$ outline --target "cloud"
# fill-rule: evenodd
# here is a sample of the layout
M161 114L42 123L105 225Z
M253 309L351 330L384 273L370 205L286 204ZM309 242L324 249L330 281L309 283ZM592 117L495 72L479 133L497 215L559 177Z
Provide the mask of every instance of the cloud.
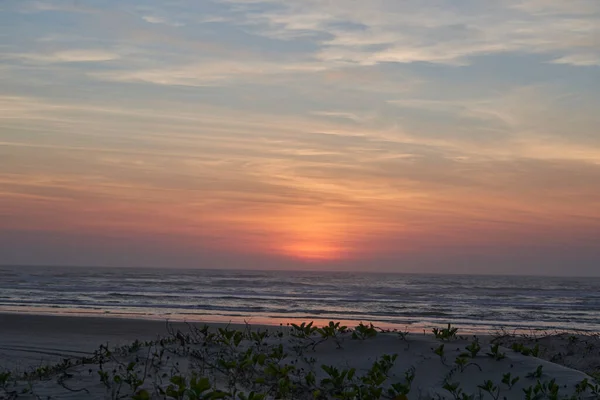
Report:
M247 1L226 0L227 4L239 6L238 23L253 33L276 39L290 39L311 36L321 43L318 59L368 65L386 62L410 63L417 61L457 65L468 63L470 58L483 55L510 52L543 53L557 56L567 62L590 56L589 38L600 35L600 6L593 0L582 0L566 6L555 1L530 1L512 0L500 3L484 2L470 2L463 5L450 2L394 1L381 0L374 3L354 3L350 8L344 0L324 2L307 0L296 2L268 1L251 3L253 7L244 12ZM265 8L260 12L255 11L257 3ZM592 54L599 55L595 47Z
M72 63L95 62L102 62L116 60L120 58L120 54L106 50L84 49L74 49L72 50L64 50L51 53L26 53L0 54L0 57L38 63Z
M247 82L257 78L272 77L276 75L290 75L301 73L320 71L325 67L319 64L306 62L291 63L250 60L218 60L179 66L172 66L154 69L145 69L90 73L89 75L97 79L125 82L143 82L164 85L205 86L225 85L234 83L241 80Z
M600 54L593 54L583 54L569 55L559 58L552 60L553 63L560 64L565 64L577 66L600 66Z
M172 22L165 19L161 17L150 15L145 15L141 17L143 18L142 19L149 23L156 24L162 24L171 26L176 27L180 27L185 25L185 24L178 22Z

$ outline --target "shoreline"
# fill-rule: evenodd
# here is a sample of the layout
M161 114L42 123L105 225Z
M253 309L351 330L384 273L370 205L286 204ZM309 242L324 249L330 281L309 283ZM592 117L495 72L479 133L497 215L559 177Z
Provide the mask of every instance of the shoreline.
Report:
M221 324L242 325L246 324L275 327L288 325L292 323L300 323L312 320L315 324L326 324L333 318L305 317L292 317L288 318L276 317L267 317L259 315L234 316L214 314L174 314L122 313L98 310L92 311L85 311L77 310L57 312L55 308L30 308L26 310L4 309L0 306L0 315L16 315L65 318L79 318L128 320L135 321L187 323L196 324ZM487 324L479 326L474 326L459 320L454 321L451 318L437 322L415 323L411 322L406 324L364 319L353 319L335 318L333 319L347 325L351 325L361 323L372 323L379 328L387 330L401 330L416 333L430 332L432 328L449 323L460 326L462 332L467 334L490 335L496 332L509 332L513 334L529 334L560 333L593 334L600 333L600 329L589 329L563 328L531 324L519 326L497 325Z

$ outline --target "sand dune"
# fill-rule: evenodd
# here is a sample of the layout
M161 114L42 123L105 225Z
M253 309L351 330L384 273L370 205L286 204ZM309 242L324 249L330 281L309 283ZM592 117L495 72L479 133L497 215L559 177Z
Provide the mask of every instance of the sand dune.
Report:
M255 392L265 394L265 398L312 399L344 398L349 399L453 399L473 395L475 399L526 399L526 390L538 391L539 399L551 398L599 399L593 377L579 370L545 360L563 352L569 366L577 366L593 375L600 357L598 338L594 336L556 335L542 338L505 336L499 338L450 335L444 340L430 334L364 331L364 340L332 328L333 335L323 338L323 332L304 333L289 327L257 327L216 325L203 332L180 323L168 327L164 322L94 318L0 315L0 371L13 370L0 392L0 397L74 399L132 398L136 393L141 398L175 398L180 384L189 396L193 391L192 376L208 377L211 390L221 391L237 398L243 393ZM514 343L523 343L527 351L518 352L511 348ZM496 341L506 345L493 348ZM589 383L586 388L581 385L586 378ZM331 367L341 375L348 373L342 380ZM52 362L60 365L46 369ZM521 353L535 352L538 357ZM375 397L380 387L381 397ZM482 348L477 352L474 343ZM107 346L98 350L100 343Z

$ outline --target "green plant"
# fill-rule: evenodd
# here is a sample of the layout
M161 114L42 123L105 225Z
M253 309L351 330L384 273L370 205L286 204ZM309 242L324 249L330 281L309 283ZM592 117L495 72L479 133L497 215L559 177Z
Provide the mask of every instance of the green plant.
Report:
M445 340L450 341L448 340L456 339L457 331L458 333L458 328L454 327L453 328L449 322L446 328L439 329L437 328L433 328L432 331L436 339Z
M413 367L406 371L405 372L405 377L404 382L400 382L392 384L388 390L388 394L391 398L401 400L399 399L403 399L402 396L406 396L410 393L411 389L415 376L415 368ZM406 399L406 397L403 398Z
M138 391L131 396L132 400L150 400L151 398L151 393L144 389Z
M575 386L575 394L579 395L584 393L587 391L588 387L589 383L590 384L587 378L585 378Z
M273 390L279 398L288 396L296 387L295 383L292 381L291 374L296 368L295 366L286 364L282 365L272 362L267 364L266 368L263 371L270 381L274 382Z
M503 374L502 383L503 383L508 386L509 390L520 380L520 376L519 378L518 376L513 378L510 372L508 373Z
M465 348L468 352L468 356L470 356L470 358L475 358L481 349L481 347L477 338L475 338L472 343L465 347Z
M357 340L365 340L377 336L377 331L372 323L368 325L364 325L362 322L357 326L355 327L352 333L352 339Z
M476 396L466 394L460 386L460 383L457 382L451 383L447 381L443 384L442 388L447 391L453 396L454 400L474 400Z
M599 398L600 398L600 385L595 383L594 384L590 382L587 378L584 378L580 383L576 384L575 389L575 394L580 395L585 393L589 390L592 394Z
M600 398L600 384L590 384L592 383L588 384L588 388L590 389L591 393Z
M467 367L468 367L472 365L477 367L481 372L481 367L476 363L472 362L469 362L468 358L463 355L461 355L455 358L455 364L462 374Z
M536 392L536 387L532 386L527 387L529 388L524 388L523 391L525 395L525 400L536 400L540 398L539 389Z
M13 377L11 371L0 372L0 389L3 389L0 392L0 398L4 398L11 399L17 397L17 393L14 389L14 387L12 391L10 386L14 386L15 381L12 381ZM2 392L5 392L3 397Z
M266 398L266 394L251 392L247 395L243 392L238 394L238 399L241 400L263 400Z
M267 331L258 331L254 332L254 331L250 333L250 337L253 341L258 350L260 350L260 349L264 344L265 339L269 336Z
M11 377L11 373L10 371L6 371L4 372L0 372L0 387L2 387L4 388L8 383Z
M308 339L319 329L313 325L312 321L307 324L304 322L299 325L293 323L291 324L292 328L290 335L297 338L302 339Z
M316 331L321 336L323 340L333 339L336 343L338 349L341 349L341 335L347 332L348 328L345 326L340 325L340 322L336 322L330 321L329 324L317 329Z
M542 377L543 373L543 366L541 365L539 365L534 372L532 372L527 374L527 378L535 379L539 379Z
M537 357L539 356L539 350L540 352L539 344L536 344L535 347L531 348L527 347L520 343L513 343L512 348L515 352L518 352L526 356L530 356Z
M505 358L505 353L500 352L499 348L499 344L493 344L495 345L491 345L491 351L487 353L486 354L497 361L499 361Z
M532 396L532 399L546 398L550 400L559 400L559 395L560 385L556 384L555 379L546 382L542 382L538 380L536 384L530 392ZM532 388L530 387L528 390Z
M356 392L358 393L359 398L372 399L379 399L383 393L383 388L382 386L389 376L389 372L394 365L397 358L397 354L391 355L384 355L379 359L375 361L369 371L364 376L360 378L362 385L355 385ZM394 391L393 386L390 390ZM402 387L398 386L399 390ZM412 383L412 377L410 381Z
M408 341L408 335L411 333L407 331L398 331L397 333L402 341Z
M434 349L433 348L434 353L440 357L440 359L445 366L446 357L445 359L444 349L445 345L443 344L440 345L440 346Z
M228 394L218 390L213 390L209 379L205 377L192 376L188 383L186 378L180 375L176 375L170 378L170 383L164 391L161 388L160 394L169 396L177 400L181 400L185 399L190 400L214 400L227 398Z
M328 376L321 380L321 384L334 398L352 400L356 395L356 391L353 387L353 380L356 370L353 368L341 370L333 366L322 365L322 368Z
M494 400L498 400L500 392L500 388L494 384L491 380L485 380L483 384L479 385L478 384L478 388L485 392L489 393L494 399Z
M219 335L218 340L227 346L232 347L238 347L242 341L244 337L243 332L236 330L231 330L226 327L218 329Z

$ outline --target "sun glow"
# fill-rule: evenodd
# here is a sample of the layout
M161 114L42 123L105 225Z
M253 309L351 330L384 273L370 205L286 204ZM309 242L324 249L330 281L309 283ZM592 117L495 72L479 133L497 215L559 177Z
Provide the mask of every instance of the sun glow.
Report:
M343 216L330 210L319 210L315 211L303 210L295 210L295 211L278 220L279 232L274 245L275 251L285 256L310 261L323 261L340 259L346 256L347 250L344 245L348 232L348 226Z
M338 247L325 243L299 242L282 246L282 251L284 254L292 257L310 261L324 261L338 259L342 257L342 249Z

